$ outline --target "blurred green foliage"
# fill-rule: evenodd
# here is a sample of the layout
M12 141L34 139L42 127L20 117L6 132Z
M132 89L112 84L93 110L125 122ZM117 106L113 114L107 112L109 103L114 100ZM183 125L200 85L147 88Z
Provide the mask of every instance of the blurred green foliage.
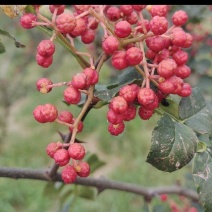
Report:
M45 154L45 149L49 142L60 140L57 130L67 134L67 129L55 123L42 125L33 120L32 111L38 104L51 103L57 105L60 111L70 109L76 117L80 109L74 106L69 107L62 102L62 93L64 88L59 87L45 96L36 91L35 82L41 77L48 77L54 82L66 81L81 70L75 59L68 54L60 45L56 43L56 49L53 65L46 69L38 66L35 59L36 47L41 40L47 38L45 34L36 29L26 30L19 26L19 17L11 20L0 11L0 28L8 31L19 41L26 46L24 49L15 47L9 38L0 36L1 40L5 47L6 52L0 55L1 70L0 75L0 140L1 144L0 153L1 166L15 167L46 168L52 165L53 161ZM95 178L103 175L112 179L147 186L172 185L176 183L180 183L190 188L194 188L191 176L191 164L173 173L165 173L156 169L145 161L149 151L152 131L159 117L155 114L149 121L143 121L138 117L126 124L126 129L123 134L116 137L110 135L107 130L107 123L106 119L107 107L103 107L99 109L92 109L84 123L84 131L77 137L86 142L85 147L92 153L97 153L100 159L106 162L106 165L92 174ZM65 194L70 198L61 205L63 194L56 189L51 191L48 195L44 195L47 182L27 180L17 180L0 178L0 207L2 212L31 212L44 211L48 212L85 211L98 212L96 211L126 212L130 211L139 212L143 210L144 202L143 197L130 193L107 190L99 194L95 201L78 198L70 192ZM199 86L203 91L209 106L212 102L211 94L212 88L211 46L206 42L211 41L211 23L211 12L206 5L177 5L172 8L173 10L180 9L186 10L191 18L186 28L194 30L199 23L209 33L204 39L189 50L191 57L188 65L192 67L192 76L189 82L194 86ZM100 75L100 84L109 82L114 74L108 61L102 68ZM160 203L159 199L154 198L153 205ZM73 185L66 185L72 187L76 190Z

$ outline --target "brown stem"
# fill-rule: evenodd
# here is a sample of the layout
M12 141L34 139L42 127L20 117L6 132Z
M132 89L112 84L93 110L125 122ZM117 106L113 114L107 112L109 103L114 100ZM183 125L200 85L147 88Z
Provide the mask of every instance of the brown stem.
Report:
M135 66L134 66L139 73L145 78L146 75L145 74L141 68L137 65ZM158 87L158 83L153 79L152 80L151 75L149 79L149 80Z
M149 70L147 66L147 63L145 55L144 47L142 42L139 42L140 48L143 54L143 61L142 62L145 73L146 81L146 87L149 88L150 88L150 81L149 77L150 73L149 75Z
M122 42L123 46L124 46L130 43L140 42L146 39L146 38L154 36L155 35L151 32L150 32L146 34L141 36L137 36L132 38L127 39Z
M76 181L73 183L77 185L92 186L102 191L106 189L108 189L128 192L140 195L145 197L145 199L151 199L155 196L166 193L167 194L171 194L182 195L193 200L197 202L199 199L198 194L193 190L184 188L181 186L177 185L158 187L150 187L148 188L136 185L136 184L127 183L111 180L110 180L103 178L98 178L100 179L88 177L89 178L83 178L77 177ZM49 176L48 172L44 169L36 169L18 168L0 167L0 177L3 177L17 179L27 179L47 181L62 182L64 181L61 178L61 173L57 173L53 179L50 179Z

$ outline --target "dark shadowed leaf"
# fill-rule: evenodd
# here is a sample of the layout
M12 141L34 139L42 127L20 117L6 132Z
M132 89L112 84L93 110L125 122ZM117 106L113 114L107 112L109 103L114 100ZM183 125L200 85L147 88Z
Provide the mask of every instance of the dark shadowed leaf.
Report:
M120 88L129 83L124 83L126 84L123 84L114 88L110 89L103 90L97 91L94 92L94 96L99 98L101 100L105 102L109 103L112 98L119 92Z
M212 149L211 147L207 147L206 151L200 153L196 153L195 158L194 156L193 172L193 176L197 191L199 195L199 199L201 204L205 210L205 212L211 212L212 207L212 203L211 199L212 195L212 173L211 175L212 169Z
M107 89L107 85L105 84L96 84L95 86L95 90L99 90L98 91L102 90L106 90Z
M133 68L129 68L129 69L124 70L124 72L123 72L119 75L118 76L118 81L119 85L120 85L131 82L131 81L140 80L142 79L142 77L140 73L139 74L137 70Z
M0 34L4 36L6 36L13 40L14 40L15 44L16 47L19 48L23 48L26 46L17 41L15 37L13 36L8 32L2 29L0 29Z
M4 44L0 41L0 54L5 52L6 51L5 48Z
M185 121L185 124L191 128L196 132L200 134L210 134L208 135L212 136L212 116L210 112L207 107L205 107L196 114Z
M109 103L111 99L115 96L116 96L122 86L133 83L137 81L141 81L141 75L133 68L129 68L131 69L127 69L119 75L118 74L117 81L115 78L114 81L115 83L110 85L105 88L102 86L96 86L96 91L94 92L94 96L97 97L104 102L105 102Z
M182 120L185 119L186 119L196 114L197 113L206 106L204 98L201 92L200 88L197 87L192 89L192 94L190 96L182 98L179 105L179 116Z
M168 103L168 106L164 106L163 104L160 104L159 108L155 109L155 113L156 112L160 114L164 114L164 113L170 116L174 117L178 120L179 119L178 110L179 104L176 100L169 97L170 98L166 98L166 102ZM170 96L172 97L171 94Z
M181 168L190 162L194 155L197 149L197 143L198 139L192 129L183 124L174 121L168 116L166 115L159 120L158 125L153 132L150 151L147 157L147 162L155 167L160 170L168 172L172 172Z

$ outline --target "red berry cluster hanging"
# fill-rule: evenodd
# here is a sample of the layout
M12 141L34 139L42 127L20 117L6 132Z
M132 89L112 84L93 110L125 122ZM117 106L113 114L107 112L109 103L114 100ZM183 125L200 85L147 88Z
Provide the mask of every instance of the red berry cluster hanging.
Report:
M137 114L141 119L146 120L150 118L159 106L160 102L170 94L174 94L184 97L191 95L191 86L183 80L191 75L191 70L186 64L188 60L188 53L184 50L192 45L192 36L181 27L188 21L188 16L186 12L181 10L175 12L172 16L170 26L166 16L170 8L166 5L74 5L70 8L64 5L49 5L49 10L52 14L51 20L42 15L39 9L41 5L34 5L35 13L26 13L21 17L20 22L21 26L27 29L31 29L37 26L46 26L53 29L53 34L51 38L40 42L37 47L36 60L38 64L44 68L48 68L53 62L53 55L55 52L54 40L59 36L64 38L64 42L69 45L73 52L81 58L85 56L89 58L89 63L87 63L80 73L71 76L70 81L65 82L53 83L49 78L42 78L38 80L36 84L37 88L41 93L45 94L49 92L54 88L60 86L65 86L63 93L63 99L68 104L78 104L81 100L81 93L87 95L87 99L80 114L76 117L69 111L63 111L59 113L56 107L51 104L39 105L33 110L34 119L41 123L51 122L55 121L66 126L72 134L70 141L68 143L54 142L50 143L46 149L47 154L60 166L64 166L62 173L62 178L65 183L73 183L77 176L86 177L90 174L90 166L83 159L85 154L85 150L82 144L76 143L76 135L83 130L83 126L82 117L95 98L94 93L95 86L99 80L99 73L101 66L95 67L93 56L88 52L81 52L75 49L74 44L75 38L80 38L83 44L90 44L94 41L99 29L103 29L102 46L103 53L108 56L113 67L118 71L123 71L128 67L133 66L142 76L143 81L139 84L133 83L122 86L116 96L112 98L109 104L109 109L107 113L108 126L108 130L111 134L116 136L120 134L124 131L126 121L133 120ZM144 18L144 10L148 11L150 18ZM152 82L157 88L153 89ZM71 9L69 13L64 9Z

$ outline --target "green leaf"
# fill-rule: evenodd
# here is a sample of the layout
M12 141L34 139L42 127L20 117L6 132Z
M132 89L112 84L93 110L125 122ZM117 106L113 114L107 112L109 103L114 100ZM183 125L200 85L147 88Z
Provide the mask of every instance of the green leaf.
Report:
M101 91L107 90L108 89L106 84L97 84L95 85L95 89L94 93L97 92L97 93ZM97 103L92 106L93 108L98 109L102 107L107 104L109 104L107 102L99 100Z
M207 147L206 151L205 151L201 153L196 153L195 158L194 156L193 171L193 176L197 191L199 195L199 200L205 211L206 212L211 212L212 204L211 198L212 196L212 173L211 175L212 169L212 149L208 147Z
M119 76L118 74L118 81L119 85L121 85L127 83L129 84L130 83L136 80L142 80L142 77L140 73L138 73L138 71L134 68L127 68L129 69L125 69Z
M112 89L109 89L97 91L94 92L94 96L98 98L104 102L109 103L113 97L115 97L118 92L119 92L120 88L129 83L125 83L125 84L118 86Z
M196 132L200 134L210 134L208 135L212 136L212 116L210 112L207 107L205 107L202 109L197 113L193 116L186 120L184 124L185 124L191 128Z
M107 85L105 84L96 84L95 86L95 90L99 91L102 90L106 90L107 89Z
M190 96L182 98L179 105L179 116L182 120L185 119L186 119L196 114L197 113L206 106L204 98L201 92L200 88L197 87L192 89L192 94Z
M13 36L8 32L2 29L0 29L0 34L4 36L6 36L15 41L15 46L18 48L23 48L26 46L17 41L15 37Z
M114 79L115 83L114 83L110 85L105 89L102 87L96 87L96 91L94 92L94 96L98 98L104 102L109 103L114 96L116 96L119 91L123 86L128 84L140 82L142 78L140 74L133 68L129 68L131 69L127 69L119 75L118 75L117 79Z
M77 193L76 195L82 198L90 200L95 200L97 192L96 193L96 188L85 186L83 186L77 185Z
M102 101L98 101L94 106L93 104L93 108L98 109L102 107L108 103Z
M202 76L198 78L197 86L201 87L202 91L203 89L204 95L209 95L209 96L211 95L212 87L212 77L210 77L205 75L203 76Z
M0 54L5 52L6 51L5 48L4 44L0 41Z
M177 120L179 120L180 119L178 113L178 109L179 105L178 101L175 100L177 99L172 99L172 96L174 95L170 95L170 97L166 98L166 100L168 103L169 104L168 107L164 106L161 104L160 104L159 108L156 108L155 111L157 113L160 115L166 114L176 119Z
M84 160L88 162L90 166L91 173L92 173L99 168L106 164L105 162L100 160L96 154L93 154L88 152L85 157Z
M192 129L183 124L174 121L168 116L166 115L160 119L158 123L158 126L154 129L152 138L150 151L147 157L146 161L158 169L164 171L168 172L172 172L181 168L190 162L193 157L195 152L196 152L198 139Z

